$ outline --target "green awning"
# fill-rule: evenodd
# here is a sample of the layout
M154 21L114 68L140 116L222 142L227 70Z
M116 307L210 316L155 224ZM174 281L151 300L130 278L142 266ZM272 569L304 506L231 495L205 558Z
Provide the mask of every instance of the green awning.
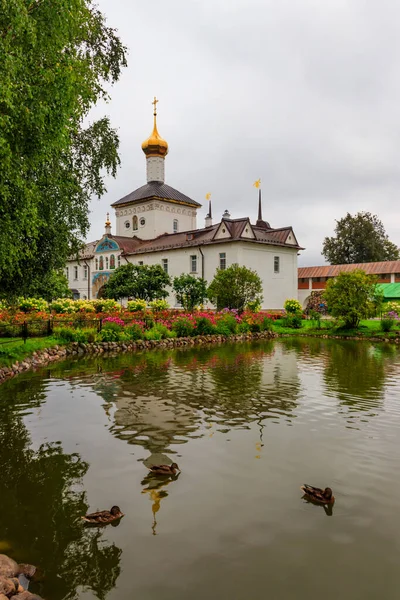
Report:
M400 300L400 283L396 283L384 284L380 283L382 284L377 284L378 289L383 291L384 296L384 300Z

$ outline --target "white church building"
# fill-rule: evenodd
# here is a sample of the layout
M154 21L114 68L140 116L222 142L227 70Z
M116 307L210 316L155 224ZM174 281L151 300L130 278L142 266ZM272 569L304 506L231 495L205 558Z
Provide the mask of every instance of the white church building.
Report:
M246 266L258 272L263 282L263 309L282 309L286 298L297 298L298 267L297 255L301 248L291 227L273 228L262 219L261 193L259 189L258 220L253 225L247 217L232 219L226 210L219 222L213 224L211 200L204 228L197 228L197 211L202 205L165 183L165 158L168 152L168 143L158 134L157 125L156 99L154 105L154 125L152 134L142 145L147 167L147 183L110 205L115 210L116 234L112 234L108 214L103 237L86 245L77 260L72 258L66 264L66 275L75 298L90 299L100 297L102 287L118 266L128 263L143 265L159 264L172 278L183 273L204 278L210 284L217 269L224 269L235 263ZM176 306L176 300L171 288L168 300L171 306Z

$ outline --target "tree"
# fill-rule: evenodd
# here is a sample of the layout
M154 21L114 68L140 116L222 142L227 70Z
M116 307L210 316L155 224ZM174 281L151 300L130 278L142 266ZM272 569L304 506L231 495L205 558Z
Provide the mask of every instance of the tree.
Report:
M45 277L40 281L34 281L34 282L31 288L31 293L33 297L39 298L43 298L49 302L55 299L62 298L72 298L72 293L69 287L68 280L63 272L64 271L57 271L53 270L43 276Z
M346 328L357 328L361 319L370 317L375 311L381 299L381 295L377 289L375 276L368 275L363 271L358 269L351 272L342 272L336 277L328 281L326 289L324 293L324 298L328 304L330 313L334 316L343 320Z
M184 308L186 310L192 311L196 305L203 304L207 296L207 283L204 279L195 277L188 274L183 274L180 276L174 278L173 287L177 300Z
M236 309L242 312L248 303L257 300L262 301L262 282L258 274L254 271L244 266L239 266L238 264L234 264L225 270L218 269L216 274L208 289L208 297L212 303L216 305L218 310L225 308Z
M67 257L77 253L88 230L88 203L92 196L100 196L105 192L104 177L107 172L115 176L118 163L118 137L106 117L91 123L87 122L88 113L98 100L107 100L110 85L118 80L122 68L125 64L125 49L113 29L106 26L105 18L90 0L12 0L0 0L0 155L0 216L2 239L0 250L0 290L3 296L29 295L33 287L50 271L62 268Z
M349 213L343 218L336 222L335 232L336 236L330 237L326 237L323 244L322 254L330 264L348 264L385 261L394 260L398 260L400 256L400 251L398 247L389 240L382 223L377 216L367 212L360 212L353 216Z
M133 298L146 300L147 302L167 297L168 293L165 288L171 283L170 278L160 265L154 265L150 266L144 265L140 266L129 263L118 268L116 270L104 286L104 297L118 300L122 298Z

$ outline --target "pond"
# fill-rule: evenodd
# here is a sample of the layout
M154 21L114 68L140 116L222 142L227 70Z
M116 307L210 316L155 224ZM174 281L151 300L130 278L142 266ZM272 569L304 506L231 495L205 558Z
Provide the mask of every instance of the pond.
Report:
M0 458L2 481L0 500L0 552L40 566L44 574L30 587L48 600L77 599L203 600L264 598L304 600L320 593L325 600L399 598L400 521L398 515L400 492L400 352L392 345L304 339L247 343L199 349L181 349L69 361L9 381L0 388ZM79 517L89 511L108 508L117 503L126 515L116 526L86 528ZM331 510L305 502L299 487L302 483L332 487L337 501ZM162 482L147 477L147 465L176 460L182 472L175 478Z

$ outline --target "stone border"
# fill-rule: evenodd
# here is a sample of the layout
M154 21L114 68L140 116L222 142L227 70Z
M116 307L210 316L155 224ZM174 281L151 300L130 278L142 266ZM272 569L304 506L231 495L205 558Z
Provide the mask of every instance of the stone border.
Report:
M172 349L178 347L186 347L221 343L228 342L248 341L260 339L273 339L279 337L275 332L266 331L261 333L243 334L234 334L228 337L217 335L212 335L189 337L174 338L148 341L140 340L133 342L110 342L82 343L74 342L65 346L56 346L31 353L32 355L14 363L11 367L4 367L0 368L0 384L8 379L21 373L40 368L57 361L63 360L71 356L94 355L107 353L132 352L156 348L165 349Z
M0 367L0 385L8 379L21 373L40 368L57 361L65 359L70 356L94 355L106 353L132 352L156 348L167 349L232 342L249 341L261 339L292 338L298 337L320 339L330 339L392 343L400 344L400 337L388 338L353 336L344 336L324 334L319 335L308 333L280 333L268 331L262 333L234 334L227 337L219 335L212 335L175 338L148 341L140 340L133 342L112 342L82 343L74 342L65 346L56 346L35 352L20 362L18 361L10 367Z

